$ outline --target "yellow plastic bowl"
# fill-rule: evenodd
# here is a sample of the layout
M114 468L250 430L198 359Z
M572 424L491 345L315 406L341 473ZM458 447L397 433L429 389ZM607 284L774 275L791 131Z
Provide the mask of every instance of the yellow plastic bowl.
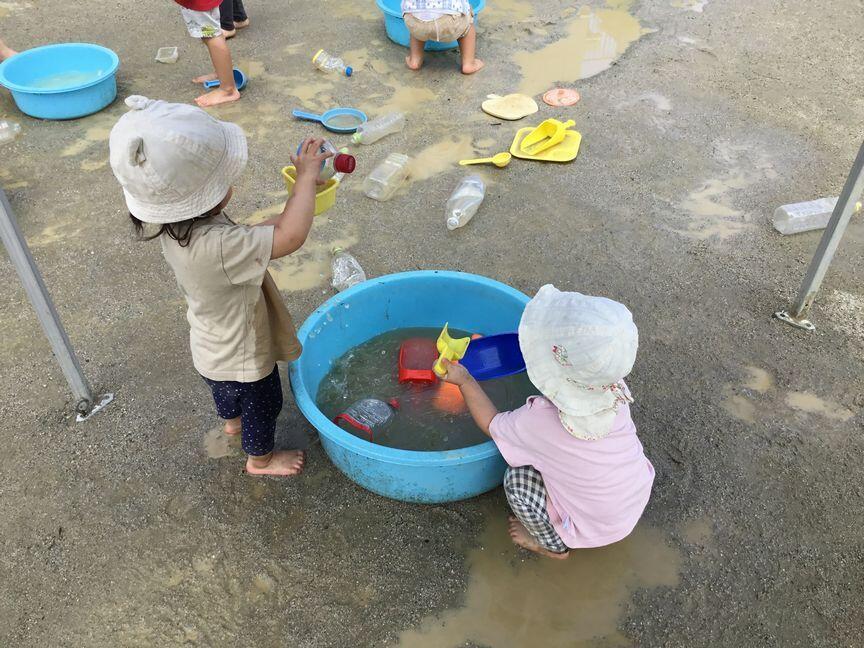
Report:
M326 184L316 187L316 195L314 213L316 216L321 214L334 206L336 199L336 191L339 185L339 180L335 178L331 178ZM294 166L287 166L282 169L282 175L284 179L288 193L292 195L296 180L296 170Z

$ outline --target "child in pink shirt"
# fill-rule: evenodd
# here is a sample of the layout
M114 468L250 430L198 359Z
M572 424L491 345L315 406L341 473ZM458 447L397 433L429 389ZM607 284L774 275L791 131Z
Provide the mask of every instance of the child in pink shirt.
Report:
M628 409L633 400L623 378L632 370L638 345L638 332L627 307L611 300L560 291L546 284L527 306L519 325L519 340L529 377L544 396L529 398L527 404L516 411L499 413L480 386L461 365L446 363L447 373L442 379L459 386L472 416L482 431L492 438L509 466L504 479L505 494L514 513L510 522L510 534L515 544L550 558L566 558L570 549L604 546L619 541L631 533L648 502L654 478L654 468L644 454Z

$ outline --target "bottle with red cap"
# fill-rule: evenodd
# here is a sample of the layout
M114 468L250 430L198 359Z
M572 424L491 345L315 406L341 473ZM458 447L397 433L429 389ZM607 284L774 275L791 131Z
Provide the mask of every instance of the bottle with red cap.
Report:
M321 152L330 152L334 155L322 162L319 178L320 182L326 182L332 178L335 174L352 174L356 167L356 159L352 156L341 151L328 141L324 141L320 148ZM302 143L298 146L297 153L299 155L302 146Z

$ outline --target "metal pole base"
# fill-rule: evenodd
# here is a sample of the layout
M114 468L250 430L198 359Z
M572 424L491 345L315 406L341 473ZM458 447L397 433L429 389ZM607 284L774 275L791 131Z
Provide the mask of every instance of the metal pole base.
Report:
M78 413L76 417L76 422L82 422L88 419L92 416L100 411L114 400L114 393L108 393L101 396L100 402L92 407L88 413Z
M802 318L800 319L794 317L787 310L783 310L774 313L774 317L794 327L809 331L814 331L816 327L811 321Z

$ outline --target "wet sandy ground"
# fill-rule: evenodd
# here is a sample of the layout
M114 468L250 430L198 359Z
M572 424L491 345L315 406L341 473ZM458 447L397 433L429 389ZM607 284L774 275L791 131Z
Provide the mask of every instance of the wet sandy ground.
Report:
M124 109L120 101L99 115L69 123L40 123L17 115L8 93L0 93L0 115L21 121L24 137L0 150L0 178L94 385L117 393L115 404L85 424L74 424L64 384L5 256L0 294L0 444L0 644L12 646L382 646L853 646L863 634L860 520L864 337L864 224L853 222L814 310L815 334L796 332L769 319L795 293L819 234L782 238L767 223L775 205L838 192L858 145L864 105L858 93L863 12L852 2L678 0L586 2L491 0L481 19L480 53L489 67L472 79L458 75L455 53L430 55L421 75L403 70L404 51L388 42L372 1L258 3L248 0L253 25L230 44L236 60L253 79L241 103L212 112L242 125L250 138L250 163L229 213L249 223L276 214L286 195L278 172L309 127L289 119L290 108L356 105L375 115L399 108L410 113L406 132L359 151L360 176L393 150L414 156L413 182L395 200L382 205L362 198L359 177L341 187L338 207L317 221L310 243L296 257L274 264L274 272L298 322L329 294L327 252L334 244L352 249L372 276L417 268L448 268L483 273L531 293L544 283L619 298L634 311L643 343L631 381L640 436L658 472L654 496L636 533L617 546L579 553L563 564L539 561L514 549L506 536L501 491L466 502L426 508L393 502L362 491L334 469L291 403L282 416L280 443L309 445L309 470L297 481L257 480L242 476L239 449L219 436L206 388L189 363L183 306L157 246L133 242L107 161L107 132ZM188 39L173 4L0 1L0 35L15 47L69 39L101 42L121 54L120 93L189 102L198 92L187 80L207 67L206 52ZM487 93L540 92L557 81L574 82L584 99L567 112L543 107L537 117L573 117L585 139L574 164L556 167L515 161L506 170L484 170L491 187L481 212L465 230L446 233L442 206L459 177L457 159L506 150L518 125L501 124L478 110ZM323 76L307 63L318 47L339 49L359 72L351 81ZM157 47L177 44L181 59L171 67L152 62Z

